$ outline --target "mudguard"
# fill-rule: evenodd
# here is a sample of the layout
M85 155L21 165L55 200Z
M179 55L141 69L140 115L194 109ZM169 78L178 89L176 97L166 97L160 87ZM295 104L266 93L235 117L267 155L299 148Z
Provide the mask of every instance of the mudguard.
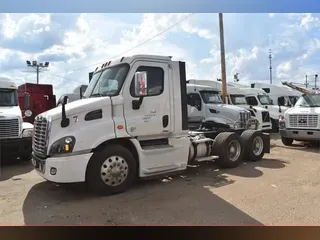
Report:
M264 133L263 131L264 150L265 153L270 153L270 134L268 133Z

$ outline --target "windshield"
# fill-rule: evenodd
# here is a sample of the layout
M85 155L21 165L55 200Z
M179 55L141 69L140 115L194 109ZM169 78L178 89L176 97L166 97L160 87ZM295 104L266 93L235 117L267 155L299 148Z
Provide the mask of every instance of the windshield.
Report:
M15 89L8 89L0 88L0 106L18 106L18 101L17 90Z
M221 98L218 92L214 91L200 91L200 93L204 103L207 104L219 104L223 103Z
M320 107L320 94L308 94L300 97L295 106L302 107Z
M258 98L262 106L263 105L273 105L271 100L269 96L267 95L258 95Z
M230 96L231 100L234 105L247 105L246 98L245 100L245 95L235 94L230 94Z
M92 97L113 96L118 95L122 87L124 81L126 77L129 70L129 65L127 64L121 64L119 65L107 68L105 70L98 72L94 74L89 85L86 90L85 94L84 95L85 98Z

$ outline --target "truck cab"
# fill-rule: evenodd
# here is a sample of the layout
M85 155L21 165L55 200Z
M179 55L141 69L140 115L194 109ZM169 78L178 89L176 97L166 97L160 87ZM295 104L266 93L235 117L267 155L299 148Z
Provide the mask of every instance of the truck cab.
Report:
M26 122L33 123L36 116L41 113L51 109L56 106L56 101L55 96L53 93L53 89L52 85L48 84L40 84L26 83L19 86L18 89L19 104L21 108L22 112L23 120ZM27 93L29 101L28 107L25 107L24 100Z
M23 121L21 110L19 106L18 99L18 94L17 87L14 82L14 81L8 78L0 78L0 145L1 161L3 162L9 160L13 158L19 158L25 161L31 160L31 148L33 129L33 125L29 123ZM29 96L25 96L25 102L27 105L28 97Z
M227 96L228 104L241 108L246 109L246 110L251 112L251 118L255 119L258 122L257 129L265 131L268 131L272 129L272 127L269 112L267 109L257 106L251 106L247 104L245 96L245 92L238 87L237 87L232 83L227 83ZM219 90L219 91L221 95L222 87L222 83L217 81L207 80L191 80L196 84L200 84L207 85L209 89L210 87Z
M245 93L247 104L250 106L256 106L264 108L268 110L270 115L272 127L273 130L278 130L279 126L279 117L290 107L287 107L279 105L274 105L274 104L267 93L264 90L255 88L241 88L244 93Z
M301 94L288 88L284 86L280 86L264 83L251 83L251 88L261 89L265 91L268 94L274 105L286 107L290 107L294 106L294 105Z
M220 95L220 91L209 86L203 85L192 84L189 80L187 84L188 108L188 117L190 126L195 126L203 122L213 122L220 125L230 129L237 130L256 129L258 124L252 120L250 111L246 110L243 108L226 104L224 104L222 100Z
M292 145L294 140L299 141L312 142L316 141L320 141L320 91L311 91L302 95L296 103L294 107L289 109L285 113L280 116L279 125L279 131L282 141L284 145L288 146Z
M82 99L67 104L67 97L64 98L62 105L38 115L35 120L34 127L32 162L38 174L48 181L59 183L86 182L97 194L108 195L127 191L137 178L146 179L177 173L186 170L187 166L195 162L214 160L220 167L231 168L236 167L245 159L249 161L260 161L264 154L270 152L270 136L259 131L251 130L243 131L241 135L232 131L213 131L209 129L205 130L191 131L188 127L188 117L186 77L185 61L172 61L170 56L136 55L110 61L105 63L94 71L89 85Z

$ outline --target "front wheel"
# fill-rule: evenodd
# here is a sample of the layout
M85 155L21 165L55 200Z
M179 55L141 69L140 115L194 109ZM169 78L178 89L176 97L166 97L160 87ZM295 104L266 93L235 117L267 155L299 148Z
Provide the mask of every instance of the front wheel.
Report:
M110 195L120 193L125 191L130 188L134 181L137 176L137 164L131 152L126 148L122 146L113 144L108 146L104 149L100 151L94 153L90 160L87 169L86 180L88 184L97 194L102 195Z
M220 157L216 160L216 164L221 167L226 168L233 168L237 166L242 162L243 156L243 145L242 140L238 134L237 133L229 132L225 132L218 134L215 140L212 151L213 155L217 155Z
M244 146L244 156L246 160L254 161L258 161L262 159L264 155L264 148L263 133L260 131L250 130L246 130L248 131L244 131L241 135L242 140L243 138Z
M293 139L289 138L281 137L281 139L282 143L286 146L291 146L293 142Z

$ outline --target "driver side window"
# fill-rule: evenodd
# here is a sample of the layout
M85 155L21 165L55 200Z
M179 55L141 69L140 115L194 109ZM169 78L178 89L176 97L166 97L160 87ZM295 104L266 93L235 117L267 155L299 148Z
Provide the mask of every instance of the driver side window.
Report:
M146 97L153 96L161 95L163 91L164 87L164 71L162 68L158 67L141 66L135 71L138 72L146 72L148 81L147 86L147 93L148 93ZM133 78L130 87L130 93L132 97L136 97L135 93L134 84L134 76Z
M258 104L258 102L256 98L256 97L246 97L246 98L248 105L255 106L259 105Z
M201 108L201 99L199 94L195 93L191 93L187 95L187 104L191 106L196 107L200 112Z

